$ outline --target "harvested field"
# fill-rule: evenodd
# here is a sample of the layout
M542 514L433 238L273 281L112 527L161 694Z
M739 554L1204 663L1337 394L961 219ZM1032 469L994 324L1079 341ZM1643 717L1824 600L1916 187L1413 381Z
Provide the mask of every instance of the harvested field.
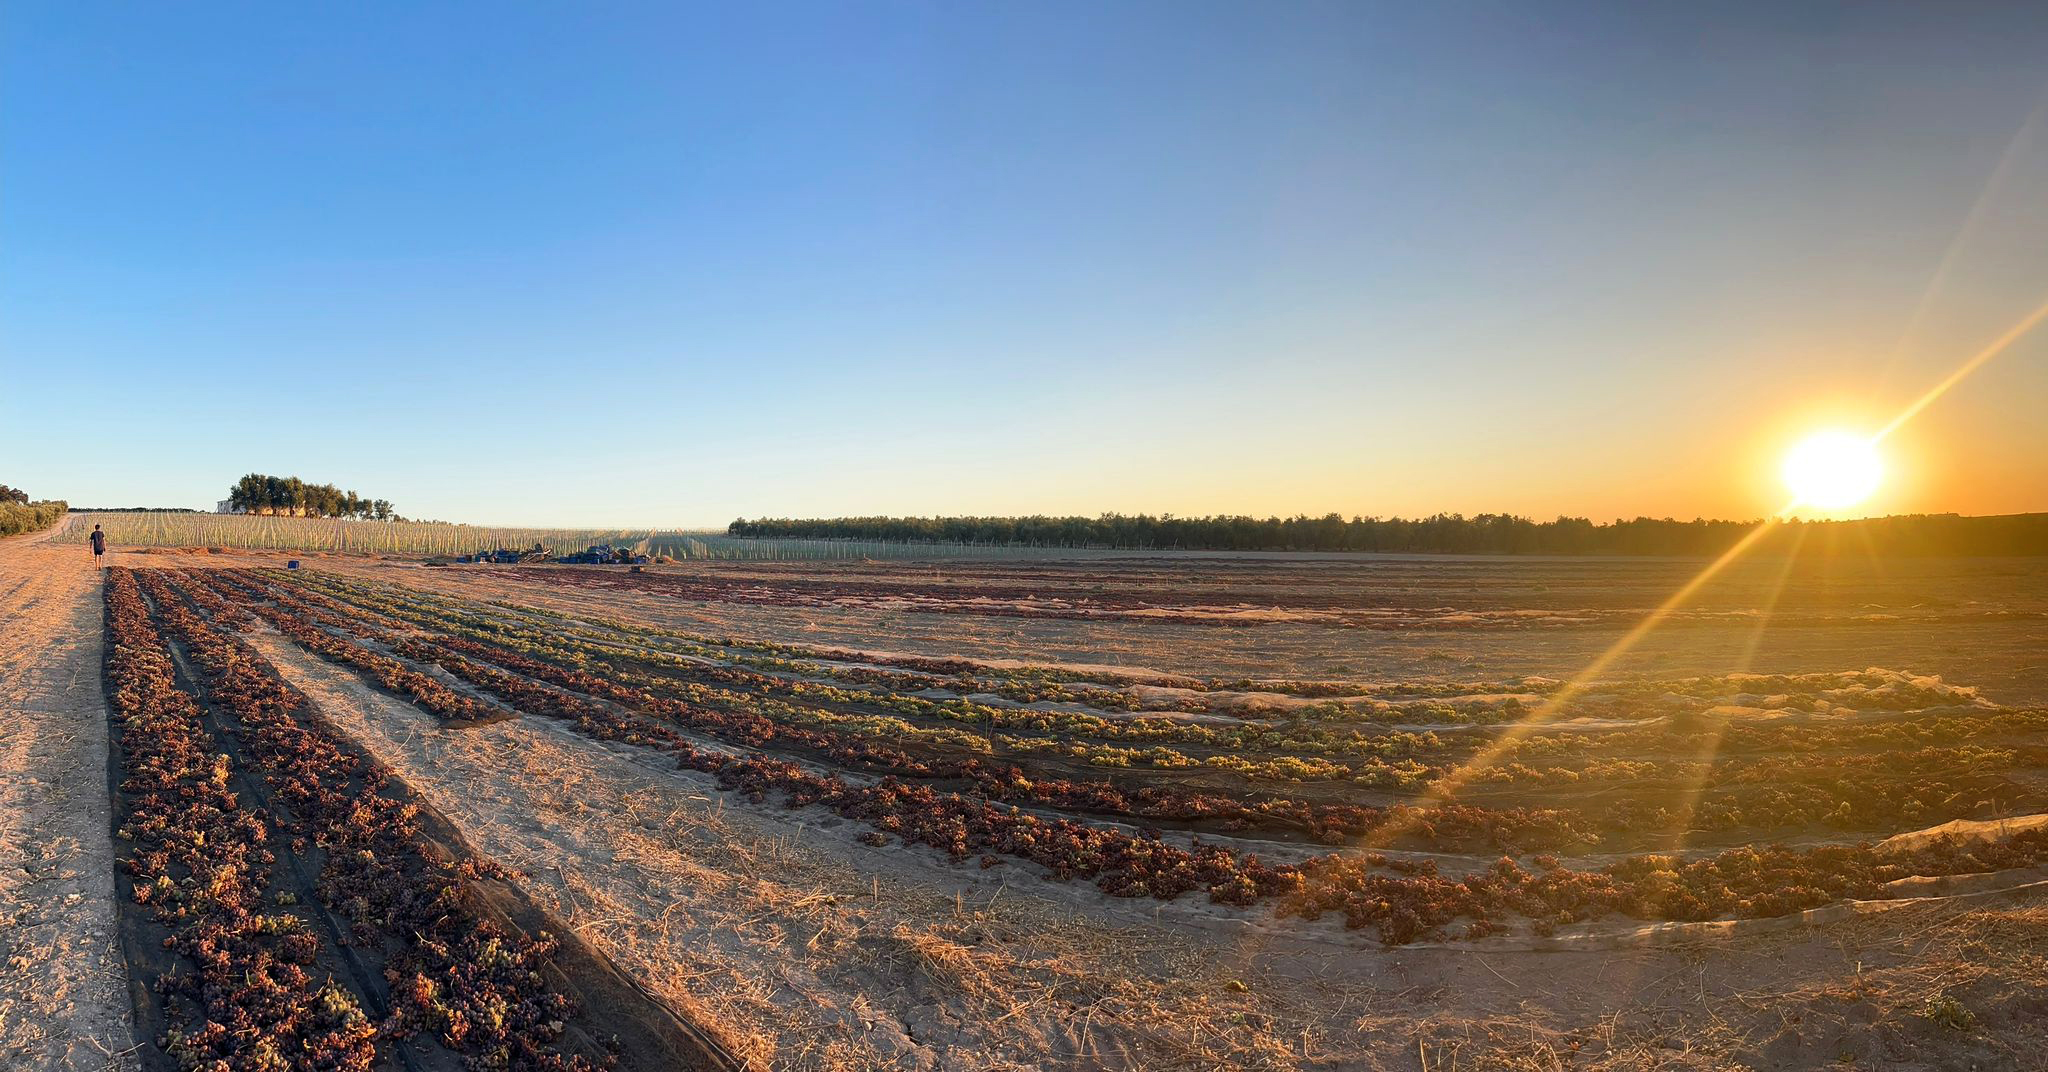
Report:
M1511 563L1443 563L1485 572L1435 592L1426 564L1202 564L1176 586L1162 560L917 565L441 568L333 556L289 572L264 555L122 555L107 584L116 864L130 978L173 985L136 990L137 1060L175 1059L173 1047L240 1045L202 1025L245 1015L284 1051L367 1065L480 1060L678 1062L765 1068L1545 1068L1915 1067L1967 1059L2020 1068L2043 1040L2025 1012L2045 1000L2048 763L2036 666L2010 658L2039 628L2041 580L2002 563L1930 563L1929 585L1981 587L1966 597L1920 601L1897 574L1852 598L1827 576L1790 585L1768 620L1740 589L1709 594L1674 631L1695 638L1576 687L1559 652L1589 649L1650 607L1671 563L1627 563L1571 586L1548 561L1518 587L1486 583ZM429 883L478 922L542 983L522 1004L563 1012L452 1032L442 996L481 984L462 946L412 947L367 881L332 862L364 837L392 883ZM227 903L249 904L235 956L281 967L259 1003L238 1012L178 958ZM1427 623L1381 628L1333 620L1143 621L1142 610L1224 607L1225 601L1292 612L1445 609ZM192 821L216 833L194 857L137 770L170 776L186 808L235 797ZM1426 636L1471 658L1404 675L1405 641ZM1903 660L1915 629L1997 641ZM1302 673L1283 652L1316 636L1343 673ZM1846 619L1863 620L1869 658L1841 662L1830 643ZM181 891L205 873L235 883L158 902L159 872ZM1697 665L1741 639L1755 669ZM1102 615L1018 614L1055 601ZM973 639L935 646L947 626Z
M1569 676L1685 583L1702 564L1692 559L1446 556L1132 555L1051 562L690 563L644 569L481 567L407 573L403 582L482 600L511 599L569 614L593 614L688 631L975 660L1101 664L1214 678L1321 678L1397 682ZM2012 702L2048 701L2048 664L2034 655L2048 645L2048 585L2037 559L1910 559L1818 558L1741 560L1679 607L1620 671L1659 675L1816 672L1883 666L1943 675Z

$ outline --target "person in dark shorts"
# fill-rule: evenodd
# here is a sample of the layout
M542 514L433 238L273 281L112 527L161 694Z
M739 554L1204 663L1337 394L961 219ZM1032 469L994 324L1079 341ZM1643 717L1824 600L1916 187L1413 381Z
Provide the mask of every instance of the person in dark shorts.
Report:
M89 537L90 548L96 564L105 552L105 534L97 523Z

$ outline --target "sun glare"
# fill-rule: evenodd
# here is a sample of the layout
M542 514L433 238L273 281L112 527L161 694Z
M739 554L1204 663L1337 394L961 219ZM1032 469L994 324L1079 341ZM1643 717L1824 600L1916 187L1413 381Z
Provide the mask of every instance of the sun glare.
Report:
M1841 430L1828 430L1811 435L1794 446L1785 456L1781 471L1784 482L1795 498L1796 505L1828 510L1839 510L1862 503L1876 490L1883 476L1883 465L1872 438Z

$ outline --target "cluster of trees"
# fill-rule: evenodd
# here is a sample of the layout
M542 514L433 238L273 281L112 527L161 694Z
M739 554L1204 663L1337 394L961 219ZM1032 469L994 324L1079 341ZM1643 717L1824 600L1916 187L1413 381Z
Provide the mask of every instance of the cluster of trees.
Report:
M66 514L69 505L62 501L32 502L26 492L0 483L0 537L40 530L54 524Z
M736 520L727 528L730 536L1135 549L1318 551L1409 553L1693 555L1719 554L1747 534L1758 522L1640 518L1603 524L1568 516L1545 522L1504 514L1441 514L1419 519L1298 515L1292 518L1235 516L1189 517L1111 514L1098 517L886 517ZM1851 537L1859 545L1909 554L2048 555L2048 513L1966 518L1951 514L1789 524L1774 543L1817 533L1830 540Z
M343 491L330 484L311 485L296 477L280 477L252 473L241 478L230 490L229 503L233 510L249 513L316 517L357 518L371 520L399 520L390 501L365 499L353 491Z

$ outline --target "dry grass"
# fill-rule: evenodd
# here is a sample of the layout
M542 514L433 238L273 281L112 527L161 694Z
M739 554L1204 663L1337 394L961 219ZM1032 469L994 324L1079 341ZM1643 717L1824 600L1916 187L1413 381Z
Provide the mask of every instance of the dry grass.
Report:
M1906 910L1832 927L1824 933L1737 948L1713 947L1693 952L1688 966L1633 990L1629 1003L1577 1026L1541 1007L1524 1007L1493 1016L1369 1017L1357 1026L1364 1032L1413 1037L1410 1067L1436 1072L1636 1072L1640 1070L1835 1069L2048 1068L2048 1022L2048 906L2030 905L2011 909L1960 911L1948 906ZM1833 957L1817 956L1815 946L1832 947Z

